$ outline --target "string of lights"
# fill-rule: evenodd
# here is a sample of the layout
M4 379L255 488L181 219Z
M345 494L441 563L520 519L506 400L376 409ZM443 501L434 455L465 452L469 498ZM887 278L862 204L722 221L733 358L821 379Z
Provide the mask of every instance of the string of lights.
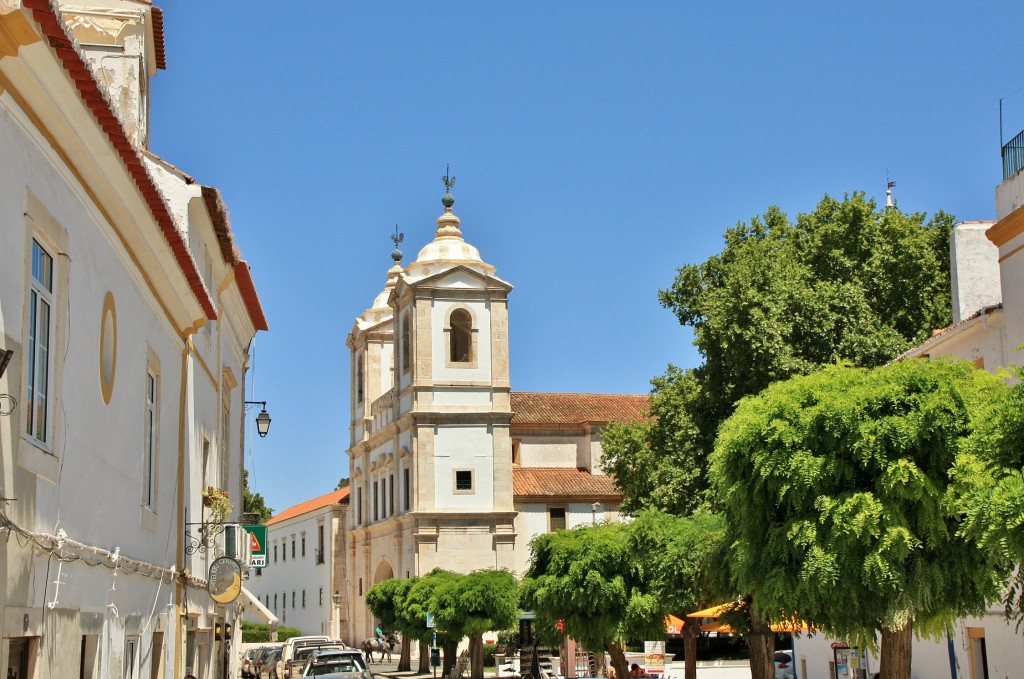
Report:
M171 584L178 580L187 586L203 589L207 588L207 582L203 579L191 575L188 571L178 572L175 566L165 567L124 556L117 547L113 552L105 549L88 545L68 538L63 529L59 529L56 535L47 533L31 531L15 523L4 511L0 508L0 530L8 531L8 541L13 533L22 548L32 547L38 556L50 556L64 563L80 562L88 567L103 567L129 575L136 574L157 579L164 583Z

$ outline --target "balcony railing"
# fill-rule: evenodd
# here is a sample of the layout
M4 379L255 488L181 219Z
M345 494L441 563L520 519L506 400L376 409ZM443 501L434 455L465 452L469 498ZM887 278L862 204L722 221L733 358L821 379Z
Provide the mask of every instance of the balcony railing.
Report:
M368 433L371 436L380 431L389 424L393 419L396 390L393 388L386 392L373 402L370 407L370 414L372 418Z
M1020 170L1024 169L1024 130L1008 142L1002 148L1003 180L1007 179L1017 174Z
M319 565L324 563L325 559L324 558L324 551L318 548L314 550L315 554L315 563Z

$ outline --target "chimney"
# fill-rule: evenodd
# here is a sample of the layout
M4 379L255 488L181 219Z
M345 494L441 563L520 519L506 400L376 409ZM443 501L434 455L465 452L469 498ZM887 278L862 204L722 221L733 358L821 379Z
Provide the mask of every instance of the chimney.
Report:
M990 221L974 221L959 223L950 236L952 311L954 324L987 307L1002 303L998 249L986 236L986 230L995 223Z
M157 68L165 68L161 11L145 0L61 0L60 9L72 36L85 56L97 80L106 92L130 140L139 148L149 148L149 112L150 78L156 75Z

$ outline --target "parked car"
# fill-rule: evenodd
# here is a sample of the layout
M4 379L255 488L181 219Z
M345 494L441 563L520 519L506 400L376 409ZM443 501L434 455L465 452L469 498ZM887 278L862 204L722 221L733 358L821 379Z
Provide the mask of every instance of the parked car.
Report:
M309 643L322 643L331 641L329 637L325 635L306 635L302 636L291 637L283 643L281 656L278 671L279 679L290 676L290 670L296 649Z
M308 660L318 653L329 651L339 651L354 650L339 642L304 642L296 646L293 659L286 666L286 670L279 672L282 679L291 679L301 676L303 671Z
M278 664L280 660L282 651L282 647L278 645L276 646L262 647L260 655L257 661L257 679L280 679L278 671Z
M240 666L241 674L241 679L256 679L256 667L255 663L260 647L253 647L248 649L242 654Z
M775 679L795 679L795 667L793 657L793 652L789 650L775 651L774 657Z
M308 660L302 672L302 677L328 677L332 679L373 679L373 675L368 668L364 657L361 651L350 649L348 650L322 650L314 653Z

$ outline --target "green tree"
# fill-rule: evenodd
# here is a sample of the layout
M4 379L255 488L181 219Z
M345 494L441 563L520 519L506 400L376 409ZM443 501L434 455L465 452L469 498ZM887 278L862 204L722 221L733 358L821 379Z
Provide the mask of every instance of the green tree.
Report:
M713 554L720 549L726 532L726 525L723 517L700 511L690 517L673 515L654 510L645 510L637 515L636 520L627 525L629 552L635 556L635 563L638 567L637 577L644 583L646 593L655 603L654 619L663 621L669 612L682 616L717 602L716 598L714 573L709 571L714 567ZM698 630L694 620L687 620L683 630L685 650L685 679L697 679L697 642ZM647 638L661 638L664 634L663 626L657 636Z
M411 640L425 641L425 619L412 618L406 601L409 593L416 582L416 578L391 578L374 585L366 594L366 604L385 629L397 631L401 636L403 643L397 670L405 672L411 669Z
M513 626L518 619L519 590L515 577L508 570L478 570L457 578L450 579L444 586L435 589L433 600L436 624L451 637L460 639L467 635L470 641L469 648L471 668L471 679L483 679L484 669L484 660L482 634L487 631L504 629Z
M444 590L456 587L463 575L438 568L415 580L405 599L406 613L410 619L423 621L421 636L417 637L421 640L419 673L429 673L429 654L425 643L436 632L439 645L443 650L443 658L442 675L448 676L454 666L457 647L463 636L461 633L450 631L440 624L432 629L425 628L428 614L434 615L436 620L439 596L443 596Z
M1024 562L1024 386L1019 382L1008 389L1006 397L993 405L980 429L967 447L958 456L954 470L957 506L965 517L960 533L975 542L980 550L993 554L1012 580L1005 592L1006 614L1008 618L1024 619L1024 572L1016 566ZM1014 376L1020 378L1019 369Z
M243 513L251 513L256 514L260 517L258 523L266 523L273 515L273 510L266 506L263 496L259 493L252 493L249 487L248 480L249 474L248 470L243 470L243 498L242 509Z
M348 477L344 477L339 480L335 490L340 490L349 487L350 483L350 479Z
M874 369L837 366L773 385L757 396L743 400L721 430L712 459L712 478L729 523L728 564L736 589L749 594L754 625L800 618L831 634L871 647L878 631L881 635L881 675L890 679L910 678L910 646L913 632L935 635L961 615L983 615L986 602L999 596L1004 578L996 558L958 535L964 521L955 504L950 472L958 453L968 446L992 404L1007 395L1005 383L968 363L951 360L912 360ZM771 644L752 645L752 673L755 678L771 676Z
M609 523L575 528L537 536L531 542L531 561L522 583L523 607L535 611L537 629L552 631L560 620L566 633L577 640L588 650L599 654L607 650L618 677L628 677L628 668L622 644L630 638L653 638L654 634L664 635L664 611L659 609L659 602L641 588L637 563L629 547L629 525L624 523Z
M860 191L840 200L825 195L813 212L798 215L794 224L776 207L769 208L762 217L726 230L724 251L700 264L681 267L671 287L658 293L662 304L671 310L682 324L693 328L694 342L705 362L694 371L701 395L692 401L691 416L701 431L705 450L712 450L716 430L742 396L758 393L770 383L841 361L868 367L884 364L950 322L949 263L948 237L956 221L941 211L926 222L923 213L905 214L896 209L880 209Z
M609 424L602 435L603 463L624 495L620 510L633 514L645 508L660 509L673 514L689 514L707 505L706 453L700 446L700 433L690 414L692 404L699 395L699 387L692 372L684 371L670 365L665 376L653 378L648 419L635 422Z

